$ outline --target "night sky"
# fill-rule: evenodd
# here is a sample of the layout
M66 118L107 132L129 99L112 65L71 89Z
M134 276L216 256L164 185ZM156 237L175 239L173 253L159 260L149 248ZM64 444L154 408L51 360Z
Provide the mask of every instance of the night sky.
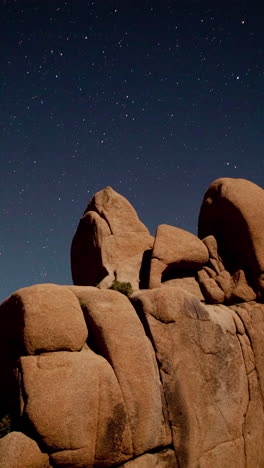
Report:
M203 195L211 182L220 177L243 177L264 187L264 134L264 69L263 6L261 1L240 1L136 0L60 1L52 0L30 1L0 0L0 131L1 189L0 206L1 228L0 235L1 301L18 288L37 283L50 282L71 285L70 258L70 244L80 217L92 196L98 191L109 185L127 198L133 204L141 219L154 235L157 224L167 223L197 233L197 220Z

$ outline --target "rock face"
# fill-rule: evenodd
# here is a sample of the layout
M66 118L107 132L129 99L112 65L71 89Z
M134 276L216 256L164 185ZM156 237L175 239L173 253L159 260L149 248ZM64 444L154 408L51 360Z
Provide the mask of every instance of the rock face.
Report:
M36 285L16 291L0 305L0 438L2 429L1 414L6 416L11 432L0 439L0 468L87 468L116 467L139 468L264 468L264 307L261 291L263 281L261 243L264 236L260 219L255 223L251 212L253 192L259 196L256 208L259 216L263 190L248 182L221 179L210 186L201 209L200 220L200 239L192 234L172 226L159 225L154 241L129 203L110 188L97 193L88 206L76 232L72 246L73 277L80 285L64 286L49 284ZM128 297L119 292L108 289L114 279L133 284L134 293ZM232 246L237 240L242 244L233 251ZM250 248L243 257L242 246ZM251 195L243 193L239 196L247 187ZM138 288L149 283L149 289ZM237 222L242 231L237 234ZM228 213L236 222L225 217Z
M31 439L22 433L13 431L0 440L0 468L49 468L49 458L47 454L42 454L36 442Z
M211 184L204 197L199 218L199 237L203 238L209 235L213 235L216 239L225 264L232 268L241 269L246 272L255 289L262 295L263 292L261 276L264 271L264 218L263 214L264 200L264 193L263 189L251 182L243 179L237 179L221 178Z
M199 238L188 232L172 226L164 225L160 225L157 229L153 249L150 269L149 288L159 287L166 277L170 277L172 272L177 275L177 271L187 270L191 270L195 271L201 269L208 261L209 257L208 250L204 244Z
M250 325L253 315L255 324L260 320L263 328L264 305L249 304L247 311L237 308L235 314L233 310L223 305L202 305L196 297L176 288L161 288L138 293L133 296L133 302L147 328L156 351L172 434L174 448L179 465L185 467L215 467L232 466L243 467L264 466L264 452L260 453L258 445L264 434L264 415L262 401L262 377L257 384L257 375L262 375L264 368L264 361L257 357L257 347L263 348L262 336L258 336L256 346L250 345L254 332Z
M49 455L51 466L110 466L133 458L159 447L170 447L171 436L163 404L164 398L154 351L134 308L125 296L117 292L88 287L47 285L34 286L20 290L10 297L0 308L1 330L6 338L2 350L1 373L16 375L21 395L14 395L12 401L4 391L0 399L6 407L17 409L17 419L28 435L34 435L40 448ZM6 324L6 316L9 309L19 323L27 323L27 327L10 330L11 323ZM80 327L78 340L69 347L67 337L76 327L75 322ZM55 295L60 290L61 303L65 317L60 317ZM16 342L16 360L8 361L9 350ZM27 344L37 342L40 327L43 331L40 347ZM37 329L35 325L36 313L41 317ZM49 326L54 330L52 334L47 332ZM61 342L57 339L61 333ZM28 449L26 444L25 457Z
M177 287L163 287L134 293L130 300L118 292L82 286L39 285L16 292L0 308L0 316L3 321L9 304L13 307L14 297L19 296L16 314L24 317L28 293L42 299L38 303L38 310L49 317L47 299L50 290L60 288L61 299L67 298L64 324L66 328L72 319L69 315L80 315L73 298L77 299L87 329L86 338L81 350L61 350L56 341L60 324L53 315L54 336L44 335L43 351L28 349L24 342L32 339L29 330L24 336L22 327L8 334L5 343L14 346L18 343L16 360L11 370L16 377L20 392L17 398L18 413L17 418L24 434L13 432L2 439L0 445L3 466L39 467L96 467L117 465L139 467L213 467L232 466L252 468L264 466L264 452L262 446L264 434L264 413L263 409L264 381L263 345L264 341L264 305L256 302L242 303L230 306L204 304L195 296ZM1 367L6 366L6 354L10 347L5 347L2 351ZM27 322L34 316L34 308L27 308ZM21 465L16 465L22 449L23 455Z
M132 206L126 199L111 188L108 187L96 194L90 202L82 217L72 242L71 254L72 274L74 284L97 286L103 281L103 287L110 287L114 280L131 282L133 289L139 289L140 271L144 252L152 248L153 244L153 239L148 230L139 219L136 212Z

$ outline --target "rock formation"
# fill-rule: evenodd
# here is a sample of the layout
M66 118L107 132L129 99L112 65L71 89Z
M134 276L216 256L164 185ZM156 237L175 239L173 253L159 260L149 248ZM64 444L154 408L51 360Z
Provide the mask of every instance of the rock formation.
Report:
M111 188L108 187L94 195L82 217L72 242L71 257L72 273L74 284L107 287L111 286L114 280L123 281L129 281L134 289L139 289L140 271L144 252L153 248L153 239L148 230L139 219L136 212L132 206L126 199Z
M219 179L208 188L202 205L199 220L199 238L177 227L162 225L158 226L154 241L128 201L108 187L94 196L80 222L73 240L71 255L74 286L62 286L51 284L36 285L16 291L0 305L0 377L0 411L9 418L11 432L0 439L0 468L42 468L61 467L76 468L109 467L144 468L264 468L264 311L262 282L263 266L263 190L250 182L237 179ZM129 297L109 289L113 281L131 283L134 291Z
M203 238L209 235L213 235L216 239L219 246L219 251L228 269L233 270L240 269L244 270L249 280L260 295L263 293L262 276L264 272L264 219L263 215L264 197L264 192L262 188L249 181L241 179L220 178L211 184L204 197L199 218L199 237Z
M203 267L207 262L209 258L208 250L201 240L194 235L182 229L166 225L160 225L157 229L152 253L149 280L149 288L160 287L161 283L167 278L171 278L180 271L186 272L186 270L195 272Z

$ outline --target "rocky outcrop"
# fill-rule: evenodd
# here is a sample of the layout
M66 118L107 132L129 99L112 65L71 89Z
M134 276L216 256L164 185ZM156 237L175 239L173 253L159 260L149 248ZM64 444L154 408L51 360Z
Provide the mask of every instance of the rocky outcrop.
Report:
M176 227L165 225L160 225L157 229L151 258L149 282L149 288L153 288L160 287L161 283L174 276L181 275L185 270L193 271L193 275L206 264L209 258L208 250L201 240L199 238L185 230Z
M240 269L244 270L252 283L255 290L262 296L262 281L261 276L264 271L264 242L263 238L264 224L263 210L264 202L264 192L262 188L249 181L242 179L221 178L211 184L204 197L199 218L199 237L203 238L209 235L213 235L216 239L219 247L219 250L227 269Z
M109 288L115 280L130 283L134 291L144 288L156 288L167 282L171 286L179 286L180 282L185 290L192 292L201 300L211 303L222 303L229 304L238 302L255 300L257 294L261 298L264 287L264 269L262 233L264 228L263 216L264 196L263 189L248 181L240 179L226 179L222 178L212 183L205 195L199 215L199 238L193 234L177 227L165 225L157 226L154 242L147 229L139 220L135 211L128 201L109 187L97 193L90 202L80 222L72 243L71 259L74 284L97 286L101 288Z
M136 212L132 206L126 199L111 188L108 187L96 194L90 202L81 219L72 242L71 255L72 274L74 284L81 285L99 286L109 288L115 279L121 282L126 281L132 284L133 289L139 289L142 260L144 253L153 247L153 239L148 230L139 219Z
M2 404L17 411L17 420L28 436L33 436L44 453L49 454L51 466L110 466L138 456L160 447L170 447L171 437L162 402L164 398L154 351L134 308L126 297L118 292L102 290L92 287L69 287L45 284L22 289L13 294L0 308L0 318L1 342L5 341L1 351L1 371L15 376L20 391L11 399L3 392L1 396ZM17 357L11 364L8 360L10 347L16 347ZM27 326L12 329L13 318ZM69 336L79 328L79 336L69 344ZM5 322L7 311L11 312L9 324ZM43 331L39 346L39 329ZM36 324L36 313L41 320ZM64 316L60 316L60 310L64 310ZM60 304L57 294L60 290Z
M176 288L161 288L150 291L139 292L133 296L133 301L148 332L156 352L171 428L175 453L180 467L221 467L226 466L251 467L264 465L264 453L258 449L264 434L264 416L262 394L262 380L258 381L258 375L262 375L264 368L263 359L257 359L257 352L250 343L254 335L257 340L256 349L263 348L262 333L257 336L255 326L259 323L260 328L264 331L263 322L264 305L248 304L247 312L241 313L222 305L202 305L196 297ZM251 322L253 315L255 324Z
M200 239L192 234L173 226L159 225L154 241L128 202L110 188L97 193L88 206L76 232L72 245L73 278L80 285L66 286L43 284L21 289L12 294L0 307L0 414L5 412L11 433L0 439L0 468L85 468L114 467L141 468L263 468L264 464L264 310L262 291L262 220L255 221L250 211L255 203L259 217L263 191L249 182L221 179L210 186L201 209L199 228ZM134 292L129 297L108 288L114 280L133 285ZM232 245L240 242L232 254ZM228 214L235 219L229 222ZM132 291L124 287L122 291Z
M204 244L207 246L209 254L209 261L202 269L197 272L197 278L206 302L211 303L224 303L229 304L238 302L251 301L256 299L256 295L253 289L249 285L244 270L238 269L233 267L233 274L226 270L220 257L218 251L218 245L214 236L210 235L203 239Z
M23 468L30 466L31 452L36 467L93 467L109 466L210 467L235 466L243 468L253 468L264 465L262 442L264 434L264 362L263 358L264 304L250 302L229 306L204 304L195 296L177 287L163 287L134 293L130 300L118 292L102 290L92 287L37 285L17 292L0 307L1 321L17 295L16 317L24 317L26 308L28 324L36 312L25 305L30 291L32 299L41 298L37 305L38 311L53 321L54 336L43 338L43 350L27 348L26 344L35 333L34 327L24 335L22 327L8 334L1 324L1 331L9 348L2 349L1 373L6 361L5 352L17 343L17 359L10 370L15 376L20 392L14 400L7 403L17 409L17 421L24 434L14 432L3 438L1 447L5 467L18 458L23 446ZM59 289L65 308L65 329L75 316L82 314L87 331L81 350L66 350L56 339L61 324L49 314L53 289Z

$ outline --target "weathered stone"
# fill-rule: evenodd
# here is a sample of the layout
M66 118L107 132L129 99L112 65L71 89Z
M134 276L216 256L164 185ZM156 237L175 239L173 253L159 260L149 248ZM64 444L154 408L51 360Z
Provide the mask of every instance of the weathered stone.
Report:
M248 374L249 392L249 401L245 417L245 424L243 428L244 443L246 456L245 465L247 467L253 468L257 466L261 467L264 466L263 440L264 434L264 425L263 402L263 396L259 384L257 371L252 371Z
M165 225L159 225L157 229L153 250L153 258L157 258L167 264L175 264L179 268L188 268L196 270L201 268L208 261L209 257L208 251L198 237L191 233L182 229L173 226Z
M209 258L209 260L208 265L215 271L218 276L224 269L223 265L217 260L213 258Z
M240 460L240 467L245 466L245 456L243 450L243 437L244 417L249 401L247 376L240 345L235 333L236 329L231 310L223 306L204 306L193 296L177 288L161 288L134 294L133 299L140 314L144 315L148 325L150 335L155 347L172 429L174 448L180 466L209 466L210 457L214 466L221 467L224 459L225 466L233 466L236 459Z
M203 238L209 235L213 235L216 239L219 247L219 251L225 265L235 266L238 269L242 269L250 273L251 281L255 284L256 289L261 286L257 283L257 279L264 270L264 219L263 215L264 207L264 192L262 188L249 181L241 179L221 178L211 184L204 197L199 216L199 237Z
M23 412L27 420L37 433L39 438L48 451L53 453L53 459L66 459L68 463L71 458L75 458L71 452L81 450L82 458L87 465L93 465L96 461L111 464L118 463L133 456L129 423L124 398L120 389L118 381L112 368L106 360L89 349L85 349L78 353L62 352L49 353L38 356L28 356L20 358L25 399ZM68 456L60 453L67 450ZM54 452L60 452L57 456Z
M154 352L150 342L146 335L143 327L133 307L127 297L115 291L107 290L100 290L96 288L74 286L70 288L76 295L82 304L93 346L96 352L104 356L113 368L125 400L126 409L130 427L134 455L139 455L158 446L170 445L171 437L163 414L162 401L163 395L160 383L158 370Z
M204 265L203 270L205 270L208 275L208 277L215 279L217 277L217 273L216 273L215 269L213 269L207 266L205 266Z
M108 269L109 273L97 286L102 289L109 288L115 280L121 282L129 282L131 285L133 290L138 290L141 279L140 274L144 252L137 253L124 259L123 254L130 252L137 251L142 239L142 235L138 236L137 234L132 234L124 238L114 238L113 236L104 242L105 255L104 258L108 257L109 265L112 265ZM149 249L151 244L147 244ZM107 262L105 262L105 266L107 266ZM120 248L122 243L122 249ZM116 252L116 255L113 253Z
M211 185L201 207L199 233L204 241L183 230L165 225L158 226L153 252L153 240L129 203L110 188L97 193L90 203L80 223L72 244L73 275L84 284L95 284L99 287L39 285L17 291L0 306L0 406L0 410L9 415L11 430L23 430L27 435L14 432L0 440L0 468L101 468L105 467L166 468L260 468L264 467L264 304L256 302L264 298L263 190L248 181L221 179ZM116 291L106 291L114 280L131 283L134 290L147 287L150 275L150 289L132 294L129 299Z
M218 261L219 259L218 249L217 242L214 236L212 235L210 235L202 239L203 242L206 246L208 250L209 254L210 257L213 258Z
M20 350L20 354L35 354L40 352L62 350L77 351L81 349L87 338L88 333L83 314L78 301L73 293L62 286L51 284L41 284L21 289L12 294L0 307L0 329L5 329L3 341L11 342L13 346Z
M41 452L36 442L28 437L24 434L20 432L11 432L0 440L0 468L49 468L49 456Z
M69 450L65 450L57 452L52 453L50 456L52 467L57 468L93 468L99 466L87 461L90 460L90 447L85 447L79 449ZM101 467L106 465L102 464Z
M199 270L202 266L206 264L209 258L208 250L201 240L191 233L182 229L167 225L160 225L157 229L153 249L150 270L149 288L159 287L164 280L179 276L179 270Z
M228 291L227 296L228 299L235 302L252 301L256 299L256 295L253 289L249 286L243 270L239 270L233 274L231 284L230 290Z
M244 335L245 333L245 328L243 323L238 314L233 311L231 307L230 306L230 311L231 309L233 317L236 327L237 333L241 335Z
M230 293L231 287L231 277L230 273L226 270L224 270L220 272L215 279L216 282L223 291L224 291L225 295L227 295Z
M71 255L72 272L74 284L95 286L99 284L103 287L102 280L108 275L112 278L122 281L131 282L133 289L139 289L140 273L143 255L145 251L151 249L153 245L153 238L145 226L139 219L136 212L130 203L122 196L116 192L110 187L108 187L97 193L90 202L80 222L72 242Z
M112 235L124 235L124 232L133 232L134 229L137 232L142 232L148 234L149 232L145 225L140 221L135 210L128 200L110 187L106 187L106 188L96 193L89 203L85 212L93 211L98 213L107 223Z
M225 298L225 294L223 290L217 285L216 281L212 278L208 278L200 281L200 286L203 294L206 299L206 302L219 304L223 303Z
M186 277L182 278L177 278L169 280L161 284L161 287L177 287L181 288L190 293L195 295L199 300L204 301L204 297L202 293L198 282L195 278L196 277Z
M179 468L176 460L175 453L172 449L164 449L159 452L155 453L148 453L138 457L137 458L120 465L119 466L123 468L156 468L154 467L163 468Z
M254 355L248 336L245 334L241 335L237 335L240 342L244 360L246 371L248 376L252 371L256 370L255 369L255 360Z
M227 332L233 335L236 335L236 325L233 318L233 314L231 310L226 306L222 304L207 304L206 306L206 310L209 314L210 315L210 319L216 324L217 324L221 327L224 332Z
M262 449L262 442L264 435L264 412L263 408L264 394L264 352L263 348L264 338L264 304L257 304L253 302L243 303L231 307L243 322L245 330L245 336L239 337L246 367L248 376L249 396L249 402L245 418L245 424L243 432L245 443L246 466L252 468L259 466L264 466L264 453Z
M254 355L256 366L262 397L263 402L264 400L264 349L263 345L264 341L264 304L251 302L249 303L243 303L238 305L240 306L236 308L236 313L238 313L243 322L247 333L250 339L250 342Z
M210 272L208 272L208 269L204 268L203 268L197 272L197 277L200 284L201 282L210 278L212 278L212 276Z
M226 467L239 468L246 467L245 463L244 442L243 436L238 437L233 440L227 441L220 444L213 448L203 455L199 461L199 468L221 468Z

